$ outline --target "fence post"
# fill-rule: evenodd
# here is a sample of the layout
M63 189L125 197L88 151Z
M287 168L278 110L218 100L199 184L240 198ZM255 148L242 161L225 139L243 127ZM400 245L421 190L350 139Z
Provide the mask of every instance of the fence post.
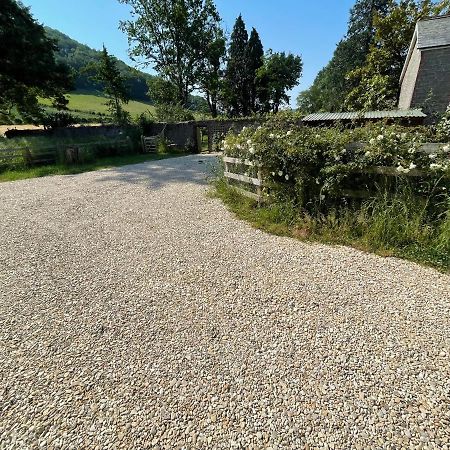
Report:
M258 187L257 185L258 204L260 207L262 200L262 177L261 168L261 164L258 163L257 177L260 183Z

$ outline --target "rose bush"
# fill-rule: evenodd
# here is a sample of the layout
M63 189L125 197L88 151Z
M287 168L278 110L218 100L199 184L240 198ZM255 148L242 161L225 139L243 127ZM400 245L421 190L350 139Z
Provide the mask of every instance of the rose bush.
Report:
M418 193L423 193L427 188L441 192L446 190L449 180L444 176L450 169L449 155L444 153L428 154L418 151L424 142L436 142L437 136L442 137L448 122L438 126L435 135L426 127L407 128L396 125L377 124L353 129L346 129L342 127L326 128L297 127L298 119L294 114L285 113L273 117L260 126L244 128L240 134L228 134L222 144L224 155L249 159L263 165L266 193L291 200L304 207L331 204L341 197L344 190L364 190L372 192L382 185L392 184L394 176L387 177L375 172L373 167L383 167L394 168L399 177L414 171L428 172L426 177L408 177L408 182L412 184ZM252 176L252 169L246 168L248 174ZM450 114L443 121L450 121ZM444 145L444 150L448 149L448 145Z

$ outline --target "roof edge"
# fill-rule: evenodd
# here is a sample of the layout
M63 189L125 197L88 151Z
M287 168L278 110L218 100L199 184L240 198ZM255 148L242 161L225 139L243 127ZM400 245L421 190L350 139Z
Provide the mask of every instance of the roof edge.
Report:
M402 71L400 78L400 85L402 84L408 67L414 50L416 46L418 38L418 25L416 22L415 30L409 47L407 56Z

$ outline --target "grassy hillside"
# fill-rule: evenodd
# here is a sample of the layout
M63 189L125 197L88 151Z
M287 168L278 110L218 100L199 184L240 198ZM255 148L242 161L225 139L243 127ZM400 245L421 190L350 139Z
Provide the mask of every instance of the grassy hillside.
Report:
M98 121L105 120L105 116L108 116L108 110L105 104L107 100L106 98L99 95L80 93L75 92L67 95L69 102L69 109L72 115L83 119L87 119L91 121ZM140 114L148 111L153 112L155 107L147 103L136 101L131 101L123 107L130 113L133 118L137 117ZM50 100L41 98L40 103L47 106L49 110L52 110Z
M74 75L75 87L76 91L89 91L94 93L102 89L101 84L90 79L88 74L83 72L84 68L91 63L98 62L101 52L80 43L59 31L45 26L46 34L56 41L59 49L56 55L56 59L60 62L67 64L71 69ZM148 89L147 85L147 81L152 78L152 75L139 71L129 66L122 61L116 59L117 66L122 74L125 78L130 92L130 96L133 100L142 101L149 101L147 94Z

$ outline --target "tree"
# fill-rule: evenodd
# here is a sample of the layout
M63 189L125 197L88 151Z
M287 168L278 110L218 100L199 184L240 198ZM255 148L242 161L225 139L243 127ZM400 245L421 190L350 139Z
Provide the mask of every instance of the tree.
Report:
M100 60L101 61L91 66L95 73L92 77L103 85L103 91L108 99L107 105L112 117L116 122L121 123L125 122L129 116L123 108L123 104L127 104L129 100L129 93L123 77L118 69L116 59L109 54L104 44Z
M248 41L248 34L243 20L240 14L235 23L231 37L228 53L228 60L225 74L224 85L223 100L229 113L234 116L246 116L249 112L248 83L248 78L246 52Z
M178 100L178 91L177 86L173 83L159 76L156 76L148 80L148 97L157 105L162 105L164 104L173 105L177 104Z
M284 52L280 53L274 53L270 51L265 58L263 66L258 69L257 74L259 89L258 95L262 103L262 110L265 112L277 112L283 103L289 103L289 98L287 91L293 88L297 85L302 73L303 64L300 56L296 56L291 54L286 55Z
M324 111L339 111L343 109L346 96L354 86L353 81L347 78L348 73L364 65L368 53L375 34L374 23L376 15L385 15L390 0L357 0L350 12L349 22L347 35L338 44L331 60L327 65L318 75L309 91L300 94L298 101L299 106L303 111L307 105L313 105L315 109L304 112Z
M58 109L65 109L68 103L63 94L71 88L71 80L68 67L55 61L55 52L57 48L55 41L46 36L44 28L33 19L29 9L14 0L3 0L0 10L0 40L1 44L0 59L0 114L11 118L14 107L24 119L35 121L43 118L43 111L38 102L38 96L52 99L53 105Z
M403 0L397 4L394 0L390 0L388 14L384 16L378 15L374 19L375 36L364 66L351 71L347 76L355 87L347 94L345 105L348 109L357 110L391 109L396 107L400 91L399 81L417 21L425 17L442 14L450 9L448 0L436 5L430 0L425 0L418 2L411 0Z
M212 117L216 117L218 114L218 107L221 89L222 89L222 65L226 50L226 41L221 30L217 30L217 35L214 40L209 43L207 48L205 57L203 63L203 67L201 71L200 87L205 94L209 109Z
M217 36L220 25L220 17L212 0L118 0L122 3L129 5L134 19L121 22L121 29L128 34L129 41L132 46L130 54L132 58L143 58L146 65L152 64L161 77L175 85L177 89L177 102L183 107L187 105L189 94L199 85L209 43Z
M258 91L257 80L257 73L264 63L264 50L257 30L253 27L246 49L246 55L248 75L249 103L251 112L257 112L259 107L257 95Z

